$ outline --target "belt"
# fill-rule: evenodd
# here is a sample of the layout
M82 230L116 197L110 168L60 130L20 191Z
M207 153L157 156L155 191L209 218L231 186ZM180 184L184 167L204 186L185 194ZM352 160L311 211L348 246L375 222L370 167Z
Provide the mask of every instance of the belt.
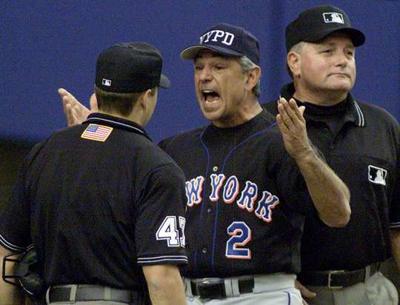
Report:
M342 270L320 271L312 271L302 272L299 276L299 281L303 284L313 286L321 286L326 287L330 289L339 289L351 286L365 281L379 270L381 263L374 263L364 268L356 270Z
M129 304L137 300L138 296L138 293L128 290L117 289L109 287L92 285L66 285L64 286L58 286L50 287L48 293L49 301L50 303L59 302L67 302L90 301L98 301L102 300L109 301L125 303Z
M220 299L245 293L249 293L253 292L254 286L254 277L246 277L240 278L235 279L229 278L230 279L218 278L208 278L192 280L188 279L187 284L190 283L191 288L191 292L193 296L198 296L203 299Z

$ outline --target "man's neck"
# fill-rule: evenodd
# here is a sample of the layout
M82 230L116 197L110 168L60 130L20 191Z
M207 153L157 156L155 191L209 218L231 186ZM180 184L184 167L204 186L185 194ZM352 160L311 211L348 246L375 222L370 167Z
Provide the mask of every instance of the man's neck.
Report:
M263 109L260 104L257 98L255 96L255 98L251 100L251 102L243 104L241 107L240 111L235 114L234 116L229 118L229 120L224 120L212 121L212 124L220 128L229 128L241 125L251 120L255 117L260 113L261 113Z
M114 111L110 112L108 111L104 111L98 110L99 113L101 113L109 115L123 119L128 120L137 124L140 126L144 126L144 121L143 117L139 115L133 111L127 116L125 116L119 113Z
M311 92L305 91L295 87L295 92L293 97L300 101L322 106L332 106L337 104L341 102L347 98L348 92L346 91L325 91Z

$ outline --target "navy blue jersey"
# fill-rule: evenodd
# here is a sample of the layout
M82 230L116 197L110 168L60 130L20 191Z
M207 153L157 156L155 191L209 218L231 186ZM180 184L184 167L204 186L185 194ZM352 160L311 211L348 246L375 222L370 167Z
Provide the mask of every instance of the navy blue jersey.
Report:
M188 240L189 264L184 274L189 277L222 277L239 275L281 272L295 273L300 270L300 240L302 232L305 211L309 208L305 203L309 201L304 180L294 162L285 151L281 137L272 117L267 112L263 112L242 125L231 128L218 128L212 125L194 130L162 141L160 145L177 163L184 171L186 178L187 225L186 234Z
M156 264L183 264L188 261L184 248L184 212L185 204L184 175L174 161L157 146L153 144L141 127L129 121L102 114L92 114L84 124L59 131L35 147L28 156L20 173L11 201L0 213L0 243L12 250L20 250L34 243L43 267L43 275L47 285L74 284L96 284L126 289L137 289L145 283L141 266Z
M351 193L350 203L352 212L350 221L346 227L338 229L329 228L320 221L315 213L307 214L304 235L302 243L302 269L307 270L350 270L362 268L372 263L384 260L391 256L389 228L400 228L400 132L399 125L393 117L383 109L373 105L357 101L349 94L346 100L334 106L319 106L308 103L298 103L306 106L305 113L308 135L311 140L323 153L328 164L346 184L349 188ZM291 98L294 92L294 86L290 84L282 88L281 95L287 99ZM276 102L272 102L263 106L272 113L277 114Z

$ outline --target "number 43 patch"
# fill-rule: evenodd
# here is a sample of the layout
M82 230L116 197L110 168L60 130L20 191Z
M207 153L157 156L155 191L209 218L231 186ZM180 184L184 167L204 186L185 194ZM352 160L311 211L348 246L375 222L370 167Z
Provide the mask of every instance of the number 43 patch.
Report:
M186 220L183 216L176 217L178 216L166 216L164 220L158 229L156 233L156 240L166 240L168 244L168 247L185 247L185 233L184 235L185 229Z

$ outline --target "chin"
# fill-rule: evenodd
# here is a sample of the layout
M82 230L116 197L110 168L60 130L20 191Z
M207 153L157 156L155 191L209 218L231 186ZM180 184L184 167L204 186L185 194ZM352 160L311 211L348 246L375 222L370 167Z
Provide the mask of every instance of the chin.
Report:
M341 82L337 82L329 84L325 87L326 90L335 91L350 91L353 87L353 83L349 81L343 81Z
M211 122L217 121L219 120L221 116L220 117L219 113L215 112L206 111L203 109L201 109L202 113L204 118Z

